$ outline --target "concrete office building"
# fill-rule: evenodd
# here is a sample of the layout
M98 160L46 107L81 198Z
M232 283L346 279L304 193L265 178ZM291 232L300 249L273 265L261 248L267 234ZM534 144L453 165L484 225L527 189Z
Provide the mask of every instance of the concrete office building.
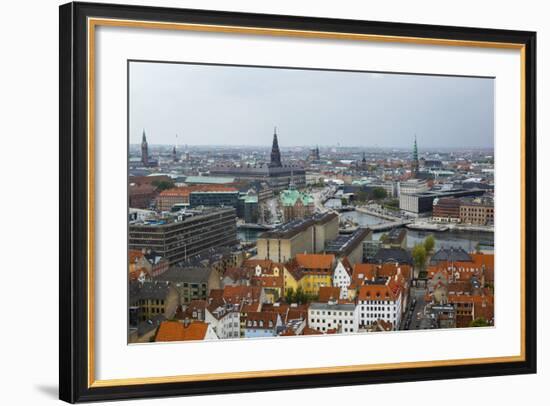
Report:
M319 253L324 251L326 242L335 239L338 234L338 215L335 213L322 213L303 219L293 221L286 223L275 229L264 233L260 235L257 241L257 259L268 259L279 263L288 261L299 253Z
M403 194L407 195L425 192L429 190L429 186L427 180L423 179L409 179L409 180L398 183L398 196L401 196Z
M236 191L194 191L190 193L189 198L189 204L191 208L195 208L201 206L210 207L214 207L227 206L237 208L238 201L239 197L239 192L235 190Z
M400 194L400 209L414 215L431 214L433 207L433 203L435 199L453 197L457 198L464 197L472 197L484 195L485 190L470 189L472 190L458 189L452 189L454 190L438 191L429 191L421 193L409 194Z
M236 212L234 208L212 208L201 210L195 210L184 215L161 217L155 220L132 222L129 226L129 249L135 249L140 250L144 248L153 250L169 261L171 265L188 259L213 248L233 245L237 243Z
M347 258L352 265L363 262L363 245L365 241L372 240L372 231L367 228L359 228L351 234L340 234L337 238L326 243L325 251L326 253L335 255L335 257L340 259Z

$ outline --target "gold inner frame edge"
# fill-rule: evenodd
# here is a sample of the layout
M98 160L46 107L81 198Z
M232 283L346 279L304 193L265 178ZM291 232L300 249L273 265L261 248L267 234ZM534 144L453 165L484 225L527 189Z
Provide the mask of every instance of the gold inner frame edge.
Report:
M88 387L92 388L135 385L252 378L257 377L272 377L387 370L406 368L418 368L480 364L488 364L526 361L525 336L525 151L525 138L526 134L525 117L525 67L526 57L524 44L514 43L444 39L349 33L234 26L160 22L102 18L88 18L87 27L88 62L87 67L88 93L88 268ZM348 40L443 46L454 46L520 50L520 98L520 117L521 211L520 250L521 260L520 279L520 328L521 346L520 355L512 356L426 361L306 368L182 375L170 376L95 380L94 304L95 300L94 291L95 286L94 271L94 231L95 149L95 26L102 26L209 32L308 38Z

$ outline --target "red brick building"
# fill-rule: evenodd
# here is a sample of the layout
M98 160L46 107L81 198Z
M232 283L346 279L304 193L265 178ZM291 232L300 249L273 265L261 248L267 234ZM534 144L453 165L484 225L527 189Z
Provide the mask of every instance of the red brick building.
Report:
M239 191L235 188L221 185L191 185L193 186L177 187L165 190L160 193L157 198L157 209L163 211L168 211L176 204L188 204L191 192L234 192Z
M452 222L456 222L460 221L460 206L461 204L460 199L454 198L440 198L434 200L433 205L433 209L432 216L435 221Z
M147 209L154 200L157 194L156 189L153 185L149 184L131 184L129 188L129 207L132 208Z

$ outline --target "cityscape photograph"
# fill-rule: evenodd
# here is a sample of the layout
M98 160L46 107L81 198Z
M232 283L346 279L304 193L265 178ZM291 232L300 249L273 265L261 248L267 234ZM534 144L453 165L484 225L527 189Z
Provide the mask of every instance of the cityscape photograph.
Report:
M463 328L491 328L494 323L494 78L334 70L130 61L128 85L128 270L128 343L174 342L287 337L307 335L353 334Z

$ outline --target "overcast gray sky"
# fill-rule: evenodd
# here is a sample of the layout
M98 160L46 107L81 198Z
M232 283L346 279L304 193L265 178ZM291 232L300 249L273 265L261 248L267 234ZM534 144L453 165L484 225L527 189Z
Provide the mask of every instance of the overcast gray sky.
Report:
M304 70L291 69L132 62L130 66L129 100L130 104L130 143L140 143L143 128L150 144L173 144L177 141L179 145L271 145L274 125L278 128L279 142L282 147L288 146L333 145L371 147L410 147L415 134L421 147L428 148L447 147L493 147L494 131L494 79L371 73Z

